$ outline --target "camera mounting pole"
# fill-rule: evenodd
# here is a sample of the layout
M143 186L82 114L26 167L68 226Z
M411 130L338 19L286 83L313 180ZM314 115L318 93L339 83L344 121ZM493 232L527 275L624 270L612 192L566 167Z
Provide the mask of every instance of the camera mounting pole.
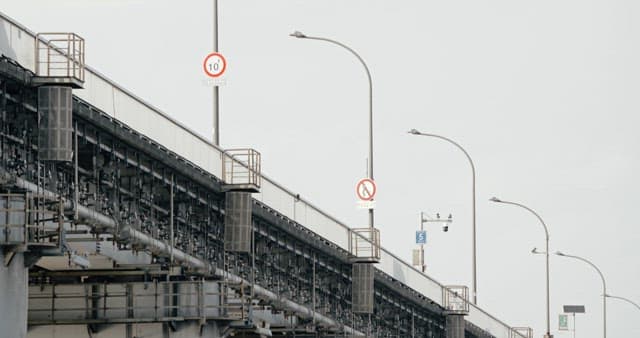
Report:
M426 223L443 223L443 232L448 232L448 228L450 223L452 223L453 219L450 213L447 218L441 218L440 213L436 213L436 218L429 217L426 213L422 212L420 214L420 230L416 232L416 242L419 246L419 249L413 249L413 266L420 266L420 271L424 273L426 269L424 250L424 246L426 243L426 232L424 228Z

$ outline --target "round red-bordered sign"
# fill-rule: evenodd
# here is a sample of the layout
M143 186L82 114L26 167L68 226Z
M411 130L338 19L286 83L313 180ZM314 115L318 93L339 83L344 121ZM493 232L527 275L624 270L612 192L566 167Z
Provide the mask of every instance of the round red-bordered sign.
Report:
M371 201L374 199L377 189L375 182L372 179L366 178L359 180L356 186L356 194L359 199L363 201Z
M208 54L205 58L203 62L203 69L206 75L214 78L219 77L225 72L227 64L226 60L222 54L215 52ZM213 60L215 62L209 62ZM216 65L218 65L216 70ZM214 59L217 58L217 60Z

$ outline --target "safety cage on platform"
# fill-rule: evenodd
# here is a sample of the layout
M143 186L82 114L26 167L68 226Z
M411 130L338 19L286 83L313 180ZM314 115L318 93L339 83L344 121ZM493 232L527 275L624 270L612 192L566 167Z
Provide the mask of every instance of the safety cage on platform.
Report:
M355 228L349 230L349 252L351 253L353 262L379 262L381 257L380 242L380 231L375 228Z
M58 78L72 80L82 83L85 79L85 42L83 38L74 33L66 33L38 33L35 40L35 72L37 77L48 78Z
M261 155L258 151L248 148L243 149L228 149L222 152L222 174L225 190L241 190L253 192L258 192L261 184Z
M450 313L461 314L465 314L469 313L469 296L468 287L464 286L453 285L451 286L447 286L442 289L443 293L443 304L446 311Z

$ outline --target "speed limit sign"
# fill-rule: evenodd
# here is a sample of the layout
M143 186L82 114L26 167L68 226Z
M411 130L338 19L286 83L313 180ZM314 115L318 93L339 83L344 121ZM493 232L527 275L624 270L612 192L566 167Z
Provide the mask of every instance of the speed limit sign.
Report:
M215 78L219 77L225 72L226 68L226 60L222 54L214 52L207 55L204 60L203 64L203 68L206 75L210 77Z

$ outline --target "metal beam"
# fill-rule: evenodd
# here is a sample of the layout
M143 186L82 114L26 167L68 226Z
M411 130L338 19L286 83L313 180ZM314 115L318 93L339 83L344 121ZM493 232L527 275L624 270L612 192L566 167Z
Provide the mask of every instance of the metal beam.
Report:
M119 231L131 243L144 245L146 249L153 253L168 256L172 253L175 260L184 264L188 267L200 269L219 277L240 285L247 285L251 284L247 280L218 268L212 266L211 264L172 247L166 243L134 229L130 226L126 225ZM306 319L312 319L318 323L330 327L341 327L346 333L358 335L363 334L354 329L343 325L335 320L320 314L308 308L276 294L258 285L254 285L254 293L258 298L262 298L271 302L276 306L295 313L300 317ZM91 225L97 225L115 231L118 227L117 222L112 218L81 205L77 206L79 218L84 220L89 221ZM33 192L37 192L51 198L60 198L57 194L47 190L39 188L34 184L20 178L15 178L15 185L19 187ZM64 207L71 208L71 203L67 200Z

